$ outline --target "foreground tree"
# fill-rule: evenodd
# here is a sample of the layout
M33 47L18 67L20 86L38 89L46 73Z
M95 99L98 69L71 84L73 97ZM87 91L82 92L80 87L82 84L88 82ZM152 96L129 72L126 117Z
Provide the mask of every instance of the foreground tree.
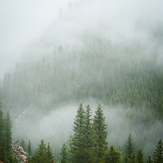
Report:
M131 134L132 133L130 133L126 143L125 142L124 152L127 153L129 158L131 158L131 156L134 151L135 147L133 146L135 146L132 141Z
M6 141L6 146L7 156L8 160L11 156L12 154L12 124L11 119L9 113L9 111L8 111L5 118L5 133L4 133Z
M1 148L3 138L4 136L4 125L3 112L1 108L2 106L1 98L0 101L0 146Z
M137 159L138 163L144 163L143 157L143 153L141 149L138 151Z
M128 156L127 152L123 158L123 163L129 163L130 162Z
M61 149L60 156L60 162L62 163L66 163L67 157L66 147L65 143L64 143Z
M130 159L130 163L138 163L137 158L135 153L133 152Z
M82 104L80 104L79 108L78 108L76 117L74 123L73 130L74 134L72 140L72 148L73 162L75 162L82 163L83 159L84 143L84 128L85 114ZM63 153L65 149L65 146L63 146L62 149Z
M32 152L31 145L31 141L29 139L29 143L27 147L28 158L27 158L29 163L31 162Z
M163 163L163 144L161 140L162 139L160 139L157 145L157 147L154 152L153 158L153 162L156 163Z
M120 152L115 150L113 145L111 145L109 151L107 151L105 157L104 162L107 163L120 163L121 162L121 158L120 160L121 156L120 158L121 154Z
M105 123L105 119L103 115L103 111L100 105L99 103L99 105L96 112L94 113L96 113L94 117L94 129L96 133L97 137L95 143L95 147L96 147L95 151L96 157L97 157L95 162L101 162L104 158L104 156L107 149L108 151L108 144L106 140L107 136L107 125Z
M47 163L54 163L54 157L51 151L51 149L49 143L48 144L47 149L45 153L44 154L42 161L42 162Z
M37 145L39 146L36 150L35 155L31 158L31 162L33 163L38 162L42 162L44 159L44 155L47 149L46 147L46 143L45 145L43 138L41 141L41 144Z
M0 161L4 162L5 163L9 162L7 158L7 154L6 145L6 140L7 139L3 138L2 143L0 150Z

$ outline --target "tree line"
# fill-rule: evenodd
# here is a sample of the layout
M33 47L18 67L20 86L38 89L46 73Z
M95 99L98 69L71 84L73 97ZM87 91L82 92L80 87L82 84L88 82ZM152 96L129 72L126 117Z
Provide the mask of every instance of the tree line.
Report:
M76 117L74 121L73 131L73 135L71 135L67 143L64 143L61 149L60 156L61 154L60 161L62 163L144 163L143 152L141 148L136 155L134 148L135 150L135 145L132 140L131 134L129 134L129 136L124 146L123 151L116 150L112 144L109 148L108 146L108 142L106 141L107 135L107 124L105 124L105 119L102 108L101 109L100 103L95 113L94 118L92 118L92 116L91 109L89 105L85 108L87 109L85 111L81 103L78 109ZM155 151L153 156L153 160L151 160L151 156L149 156L149 160L147 160L147 163L162 163L163 161L163 143L160 139L157 145L157 149Z

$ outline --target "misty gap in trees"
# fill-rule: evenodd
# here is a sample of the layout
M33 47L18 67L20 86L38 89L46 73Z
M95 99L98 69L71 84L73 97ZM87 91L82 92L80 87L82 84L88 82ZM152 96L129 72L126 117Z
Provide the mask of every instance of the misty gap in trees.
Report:
M2 104L0 104L0 160L7 162L17 162L15 158L12 156L11 141L18 139L21 145L28 154L28 158L29 162L59 162L63 163L76 162L117 162L127 163L159 162L163 160L163 151L162 146L163 132L162 127L163 119L163 65L160 56L161 47L163 42L163 33L162 26L159 26L155 29L149 30L151 42L142 43L139 39L127 40L123 39L123 41L118 43L109 36L109 39L101 35L103 28L100 23L100 32L88 29L78 32L69 38L59 39L54 31L58 26L66 18L63 13L60 18L50 26L40 39L34 41L25 51L25 61L18 63L15 69L9 70L0 81L0 92ZM87 106L85 111L82 106ZM77 107L78 108L77 115L75 116ZM67 25L63 23L64 29ZM65 34L61 27L62 34ZM99 101L101 105L98 106ZM82 101L82 104L78 107Z

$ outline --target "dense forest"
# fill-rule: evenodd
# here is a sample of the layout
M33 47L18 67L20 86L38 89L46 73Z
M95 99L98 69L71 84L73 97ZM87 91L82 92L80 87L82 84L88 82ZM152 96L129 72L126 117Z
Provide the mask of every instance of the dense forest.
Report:
M29 153L28 161L39 162L47 162L48 158L52 161L65 163L72 162L104 162L140 162L139 157L145 162L153 160L157 162L156 156L158 151L157 148L162 149L163 132L162 128L163 122L163 74L162 53L163 33L161 24L147 32L149 36L147 40L135 37L130 40L122 35L113 34L111 28L107 28L110 21L101 24L97 22L97 28L93 27L82 28L82 31L78 26L71 27L77 18L72 14L82 6L84 2L80 2L70 8L65 15L60 15L56 21L42 34L41 38L35 40L22 52L23 58L14 68L5 73L4 77L0 81L0 92L2 104L0 106L0 125L3 126L0 130L0 146L3 153L6 149L10 154L3 155L3 160L14 160L11 154L11 140L19 140L19 144ZM97 139L99 135L98 125L103 123L102 147L99 147L99 143ZM91 136L90 147L85 150L85 142L81 142L89 135ZM82 115L81 129L77 126L81 117ZM101 119L97 120L97 114L101 114ZM90 127L89 134L84 126ZM73 23L67 23L71 17ZM115 156L115 161L108 160ZM82 106L87 106L85 110ZM89 110L91 105L92 112ZM10 135L8 138L5 134Z

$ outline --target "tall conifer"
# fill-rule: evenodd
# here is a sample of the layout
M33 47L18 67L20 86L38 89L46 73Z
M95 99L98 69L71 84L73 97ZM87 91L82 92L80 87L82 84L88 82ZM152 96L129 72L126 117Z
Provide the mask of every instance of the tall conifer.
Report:
M100 105L99 103L99 105L96 112L94 113L96 113L94 117L94 127L96 134L97 135L95 144L96 150L96 162L100 162L100 160L103 160L104 156L105 153L108 148L108 144L106 140L107 136L107 133L106 128L107 130L107 125L105 123L105 119L103 115L103 111Z
M161 138L157 144L157 147L154 152L153 158L153 162L156 163L163 163L163 141L162 143Z
M5 118L5 133L6 145L7 157L9 158L11 156L12 152L12 124L11 119L9 113L9 111L8 111Z
M125 142L124 152L127 153L129 158L131 158L131 156L134 151L135 147L133 142L132 141L131 133L130 133L126 143Z

